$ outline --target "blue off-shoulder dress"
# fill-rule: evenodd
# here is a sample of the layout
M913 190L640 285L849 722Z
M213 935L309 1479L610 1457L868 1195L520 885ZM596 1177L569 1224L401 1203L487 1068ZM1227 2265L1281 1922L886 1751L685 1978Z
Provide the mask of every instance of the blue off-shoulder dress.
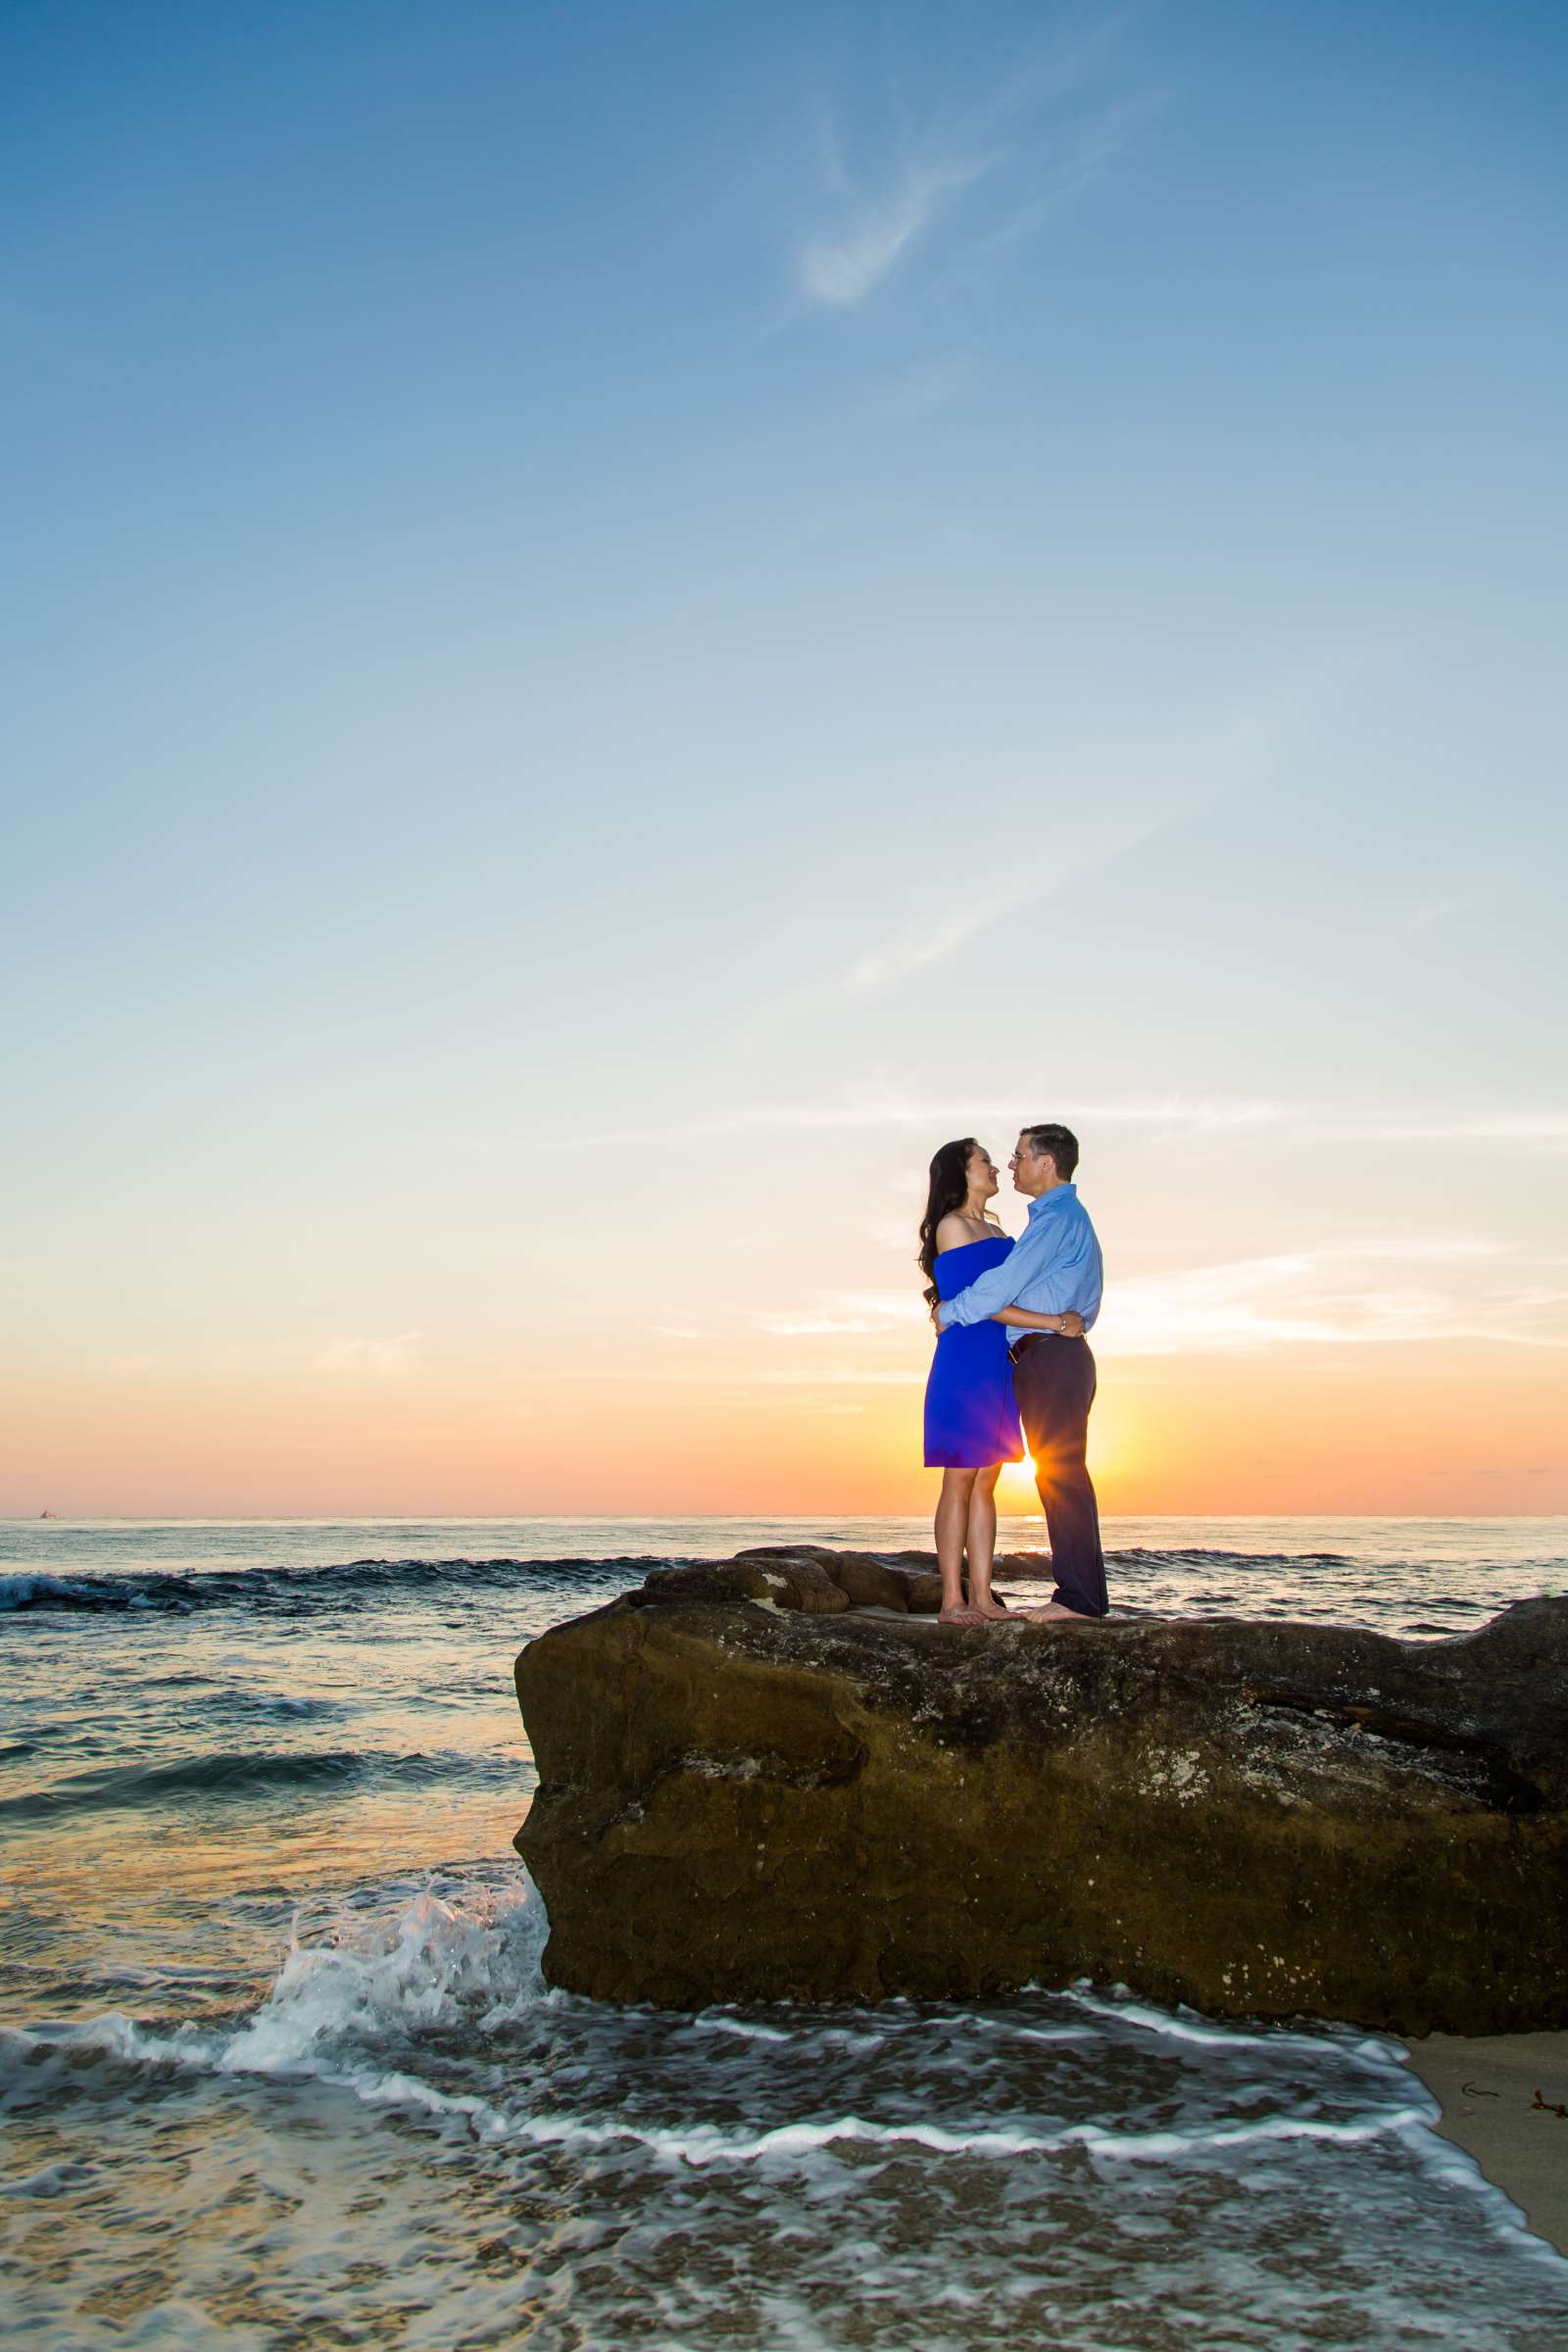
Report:
M989 1319L976 1324L946 1329L939 1337L924 1397L924 1458L926 1467L981 1467L1023 1458L1023 1444L1008 1351L1007 1327ZM953 1298L1010 1253L1013 1241L1000 1235L944 1251L935 1258L933 1276L942 1299Z

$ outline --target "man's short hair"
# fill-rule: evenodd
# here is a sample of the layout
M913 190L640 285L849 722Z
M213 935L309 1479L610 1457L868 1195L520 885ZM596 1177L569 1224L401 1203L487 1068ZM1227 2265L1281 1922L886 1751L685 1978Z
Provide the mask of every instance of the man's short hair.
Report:
M1058 1123L1042 1123L1025 1127L1022 1131L1037 1155L1047 1153L1053 1157L1058 1179L1066 1183L1072 1179L1079 1160L1079 1146L1076 1138L1069 1129Z

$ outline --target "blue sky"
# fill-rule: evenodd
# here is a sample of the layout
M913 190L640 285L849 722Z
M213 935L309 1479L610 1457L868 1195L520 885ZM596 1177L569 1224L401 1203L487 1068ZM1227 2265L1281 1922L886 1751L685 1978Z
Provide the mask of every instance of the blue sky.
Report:
M1544 1432L1565 1343L1561 1036L1564 19L1555 6L797 9L510 7L10 7L3 16L8 724L12 1149L7 1264L22 1423L0 1508L76 1477L93 1499L546 1504L566 1420L620 1428L652 1392L699 1422L718 1397L740 1500L805 1500L813 1459L918 1508L912 1425L927 1340L908 1314L908 1227L934 1145L977 1127L1001 1157L1020 1117L1072 1118L1114 1270L1103 1347L1151 1396L1128 1460L1182 1451L1171 1386L1197 1348L1216 1397L1243 1386L1289 1423L1298 1383L1335 1381L1362 1440L1381 1397L1447 1390L1480 1348L1514 1420ZM674 1423L603 1466L604 1508L720 1494ZM1489 1438L1470 1462L1475 1507L1568 1507L1560 1463ZM1451 1495L1452 1442L1398 1424L1394 1502ZM229 1398L235 1435L192 1455L177 1434L194 1396ZM1277 1506L1333 1499L1287 1447ZM776 1494L754 1492L784 1414L793 1467ZM364 1433L397 1422L396 1477Z

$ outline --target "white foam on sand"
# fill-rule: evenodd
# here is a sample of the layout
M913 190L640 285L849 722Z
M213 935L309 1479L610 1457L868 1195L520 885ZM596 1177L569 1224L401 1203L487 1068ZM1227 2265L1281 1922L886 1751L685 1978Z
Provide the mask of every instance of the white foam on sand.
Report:
M78 2097L90 2058L178 2084L222 2116L232 2165L208 2193L238 2198L263 2179L290 2202L261 2214L245 2259L291 2279L289 2311L375 2330L382 2316L429 2297L420 2342L477 2340L441 2315L454 2260L465 2266L464 2328L499 2326L525 2291L541 2347L613 2340L630 2299L658 2324L648 2341L718 2346L742 2324L757 2342L842 2345L836 2315L854 2303L865 2341L959 2352L995 2323L1076 2352L1171 2340L1136 2332L1139 2309L1193 2340L1305 2352L1350 2323L1370 2347L1424 2341L1465 2352L1545 2352L1568 2322L1568 2267L1520 2231L1515 2210L1429 2128L1436 2112L1385 2040L1349 2030L1232 2026L1089 1986L964 2008L900 2002L860 2009L611 2010L544 1987L544 1908L521 1876L508 1885L391 1889L296 1928L267 1997L244 2018L202 2028L111 2015L0 2038L0 2083ZM170 2212L168 2170L132 2158L113 2175L124 2208L114 2260L150 2259L186 2216L200 2250L204 2208ZM11 2184L40 2214L103 2192L104 2165L86 2175L57 2157ZM172 2283L161 2344L205 2345L211 2326ZM330 2172L292 2176L323 2129L346 2097L363 2122L327 2131ZM365 2283L310 2300L349 2243ZM515 2245L514 2266L493 2278L472 2268L476 2242ZM1480 2259L1495 2267L1481 2311L1468 2287ZM107 2084L89 2109L96 2133L115 2097ZM402 2119L391 2142L373 2125L381 2112ZM54 2341L96 2346L91 2328Z
M1319 2027L1304 2033L1287 2026L1209 2020L1187 2008L1163 2010L1113 1987L1109 1997L1098 1996L1076 1985L1061 1997L1100 2019L1194 2046L1230 2050L1252 2046L1277 2052L1290 2046L1321 2051L1326 2034L1335 2034L1345 2036L1345 2046L1356 2054L1396 2064L1402 2045L1358 2034L1355 2030Z

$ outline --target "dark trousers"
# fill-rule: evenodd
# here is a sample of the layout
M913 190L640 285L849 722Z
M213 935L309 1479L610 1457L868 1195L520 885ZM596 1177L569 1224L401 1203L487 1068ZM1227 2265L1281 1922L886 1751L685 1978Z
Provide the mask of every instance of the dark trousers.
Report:
M1013 1356L1014 1389L1025 1438L1036 1466L1037 1483L1049 1534L1055 1581L1054 1600L1082 1614L1098 1618L1108 1613L1108 1601L1096 1495L1086 1465L1087 1421L1097 1389L1096 1363L1086 1340L1028 1334Z

